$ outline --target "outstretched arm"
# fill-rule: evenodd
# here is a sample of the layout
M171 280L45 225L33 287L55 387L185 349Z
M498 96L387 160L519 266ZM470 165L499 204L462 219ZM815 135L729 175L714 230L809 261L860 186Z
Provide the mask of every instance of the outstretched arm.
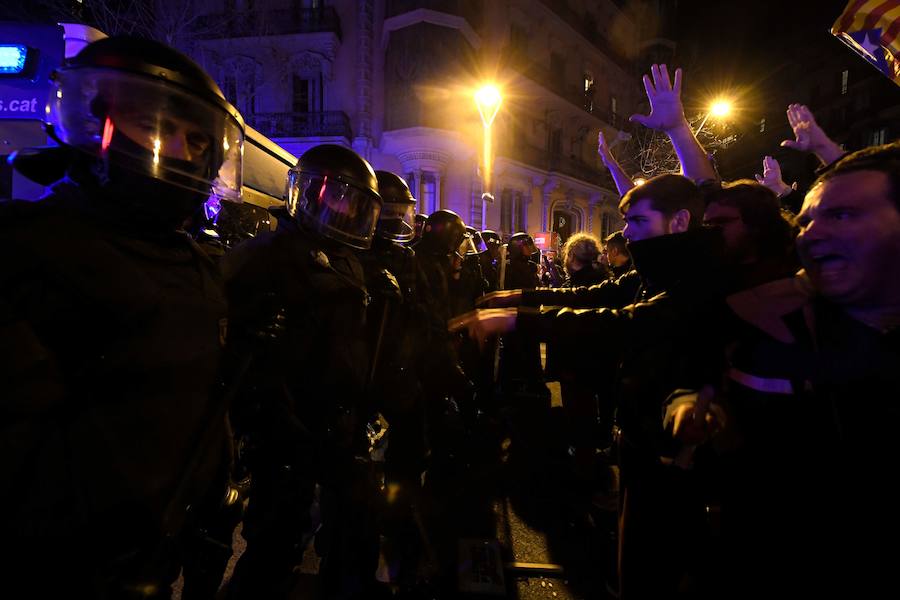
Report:
M795 140L783 140L781 146L804 152L810 152L816 155L822 165L829 165L845 154L843 148L828 137L822 128L818 125L812 112L807 106L800 104L790 104L787 110L787 117L795 136Z
M674 83L670 79L666 65L652 65L651 69L652 81L650 76L644 75L643 81L651 109L649 115L634 114L629 119L646 127L665 132L670 139L681 164L683 174L697 183L717 179L716 173L705 151L694 134L685 116L681 99L682 79L682 71L679 67L675 72Z
M625 195L628 191L634 187L634 184L630 177L624 171L621 166L612 155L610 149L607 144L602 130L598 137L598 153L602 162L610 172L620 197Z

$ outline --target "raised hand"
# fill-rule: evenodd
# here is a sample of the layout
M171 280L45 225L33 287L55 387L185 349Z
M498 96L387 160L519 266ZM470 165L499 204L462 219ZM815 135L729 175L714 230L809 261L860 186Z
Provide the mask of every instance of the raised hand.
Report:
M600 131L598 137L598 154L602 162L607 165L614 160L613 158L602 131Z
M822 128L818 125L812 112L807 106L800 104L790 104L787 110L787 117L796 139L781 141L781 146L804 152L815 153L824 164L829 164L844 154L843 150L839 145L829 138Z
M761 177L758 173L755 176L757 182L767 187L780 197L789 193L796 188L796 183L792 186L787 185L782 178L781 168L779 162L771 156L765 156L763 160L763 173Z
M682 71L679 67L675 72L674 83L670 79L666 65L653 65L651 69L652 81L650 76L644 74L643 81L650 105L650 115L635 114L630 117L630 121L639 123L644 126L653 129L668 132L683 127L687 124L681 99L682 77Z

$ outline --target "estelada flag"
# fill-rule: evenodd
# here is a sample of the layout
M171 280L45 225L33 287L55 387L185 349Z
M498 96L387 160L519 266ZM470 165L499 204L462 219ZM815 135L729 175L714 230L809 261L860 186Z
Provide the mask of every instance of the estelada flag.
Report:
M835 22L831 29L831 33L847 45L885 75L900 85L900 15L900 0L850 0L842 14Z

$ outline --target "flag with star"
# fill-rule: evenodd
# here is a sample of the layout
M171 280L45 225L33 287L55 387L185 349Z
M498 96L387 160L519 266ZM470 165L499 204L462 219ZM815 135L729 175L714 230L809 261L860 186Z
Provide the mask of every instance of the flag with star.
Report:
M890 79L900 86L900 21L900 0L850 0L843 12L831 28L831 33L847 45Z

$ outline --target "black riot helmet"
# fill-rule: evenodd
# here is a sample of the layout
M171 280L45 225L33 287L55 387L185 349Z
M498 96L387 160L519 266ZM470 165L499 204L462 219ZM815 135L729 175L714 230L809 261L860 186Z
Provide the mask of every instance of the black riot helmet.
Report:
M481 236L485 244L489 246L494 245L498 246L502 245L502 240L499 234L492 230L481 230Z
M472 227L466 225L466 231L471 238L472 242L472 248L468 254L471 255L481 254L488 251L488 247L483 240L480 232Z
M530 260L534 255L540 253L531 237L528 233L520 232L511 236L508 244L509 260Z
M413 196L406 182L400 176L388 171L379 170L375 172L378 184L378 190L384 203L376 227L376 235L382 238L398 242L407 242L413 239L416 200Z
M322 144L307 150L288 173L287 198L286 207L289 214L322 235L346 245L360 249L369 249L382 206L382 199L378 192L377 178L370 164L355 152L345 147L331 144Z
M51 94L47 102L45 125L50 136L63 145L76 150L77 163L88 167L77 171L81 183L91 181L117 199L124 213L141 221L165 223L188 217L212 194L224 200L240 201L244 131L244 120L201 67L176 50L155 41L126 37L110 37L89 44L52 76Z
M422 252L434 255L445 256L455 255L463 257L470 253L474 253L474 246L471 238L461 217L451 210L441 209L431 214L425 224L421 240L416 248L417 252Z
M414 220L414 240L419 240L422 236L423 230L428 217L427 215L419 213L415 215Z

